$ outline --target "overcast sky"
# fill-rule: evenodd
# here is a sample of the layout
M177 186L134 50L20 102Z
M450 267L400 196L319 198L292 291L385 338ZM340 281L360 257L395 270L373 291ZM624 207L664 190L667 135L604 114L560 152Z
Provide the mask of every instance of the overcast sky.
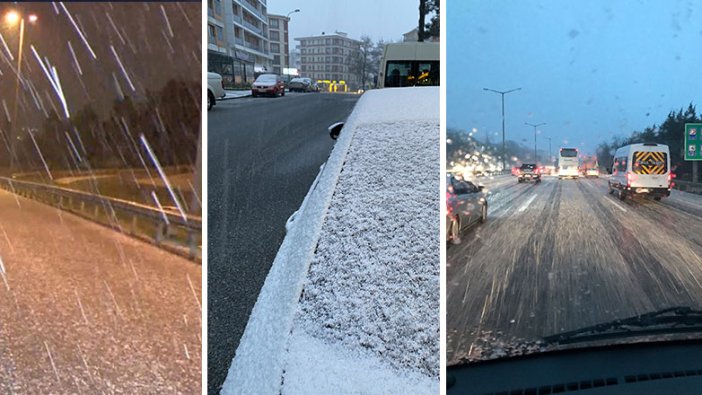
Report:
M375 41L382 38L386 41L398 41L402 39L402 34L412 30L418 23L418 12L419 0L364 0L344 1L322 0L273 0L268 2L268 12L284 16L294 9L300 9L299 13L292 14L290 24L290 45L293 49L298 43L293 38L315 35L320 35L323 31L328 34L338 30L349 34L350 38L359 39L361 35L368 35Z
M540 130L544 137L553 137L553 151L559 146L577 146L591 154L600 141L662 122L670 111L685 107L691 102L702 105L702 50L702 9L693 9L691 1L532 1L453 1L445 5L447 19L447 125L464 129L477 128L480 141L490 131L492 142L501 137L500 95L483 91L484 87L503 91L521 87L522 91L506 94L507 139L533 144L533 128L523 123L548 123ZM539 149L547 149L547 140L539 139Z

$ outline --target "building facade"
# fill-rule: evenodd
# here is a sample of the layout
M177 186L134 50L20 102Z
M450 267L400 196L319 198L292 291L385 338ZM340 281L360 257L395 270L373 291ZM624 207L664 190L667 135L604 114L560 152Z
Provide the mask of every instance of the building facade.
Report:
M269 29L270 53L273 57L271 65L271 71L276 74L283 75L284 69L290 68L288 26L290 18L283 16L270 14L268 15Z
M354 63L358 58L360 50L360 41L349 38L346 33L336 32L332 34L325 34L314 36L295 38L300 44L300 63L299 72L302 77L308 77L322 83L325 90L328 85L345 85L351 90L358 89L359 81L357 70L355 70Z
M258 73L270 71L273 56L270 52L270 46L266 0L207 0L208 10L208 71L216 72L222 75L225 86L245 86L251 83Z

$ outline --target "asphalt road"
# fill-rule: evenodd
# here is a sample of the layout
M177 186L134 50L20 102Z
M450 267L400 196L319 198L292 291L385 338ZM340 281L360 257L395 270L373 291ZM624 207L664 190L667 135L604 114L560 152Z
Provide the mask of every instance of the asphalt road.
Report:
M320 165L326 161L333 146L327 130L329 125L347 118L359 96L341 94L288 93L283 98L243 98L219 102L208 114L208 380L208 393L218 394L247 323L251 311L285 234L285 221L300 205L310 186L318 173Z
M199 393L201 386L201 267L194 263L112 230L59 210L0 190L0 393L106 393Z
M481 358L491 348L539 339L544 336L674 306L702 307L702 196L673 191L672 196L659 202L649 199L620 201L608 193L607 179L558 180L546 176L541 184L518 184L515 177L503 176L484 182L490 193L488 222L467 230L461 245L448 247L447 253L447 363Z

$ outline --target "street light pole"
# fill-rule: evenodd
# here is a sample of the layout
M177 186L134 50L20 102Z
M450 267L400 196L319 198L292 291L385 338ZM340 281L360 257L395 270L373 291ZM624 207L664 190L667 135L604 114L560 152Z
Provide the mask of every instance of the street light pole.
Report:
M288 18L289 19L291 14L300 12L300 9L296 9L292 11L287 14L286 18Z
M538 162L537 153L537 127L540 126L546 125L546 123L534 124L530 124L532 123L525 122L525 124L534 127L534 159L535 163Z
M488 88L483 88L484 91L488 91L500 94L501 95L502 111L502 158L503 172L506 168L505 157L506 156L505 141L505 118L504 99L504 95L516 91L521 90L521 88L517 88L507 91L500 91Z
M551 166L552 164L551 147L551 142L552 138L548 137L544 137L549 141L549 148L548 165Z

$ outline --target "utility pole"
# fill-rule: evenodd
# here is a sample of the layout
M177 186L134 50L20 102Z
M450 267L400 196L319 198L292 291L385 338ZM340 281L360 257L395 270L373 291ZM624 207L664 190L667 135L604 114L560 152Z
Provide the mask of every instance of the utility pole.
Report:
M551 142L552 138L548 137L544 137L549 141L549 149L548 164L549 166L552 165L553 160L552 162L551 147Z
M546 123L534 124L530 124L532 123L525 122L525 125L528 125L534 127L534 159L535 163L538 162L537 151L537 127L540 126L546 125Z
M502 102L502 155L501 153L502 159L502 166L503 166L502 170L505 171L506 167L505 158L506 154L505 143L505 118L504 99L504 95L516 91L521 90L521 88L517 88L507 91L501 91L495 90L488 88L483 88L484 91L489 91L500 94Z

